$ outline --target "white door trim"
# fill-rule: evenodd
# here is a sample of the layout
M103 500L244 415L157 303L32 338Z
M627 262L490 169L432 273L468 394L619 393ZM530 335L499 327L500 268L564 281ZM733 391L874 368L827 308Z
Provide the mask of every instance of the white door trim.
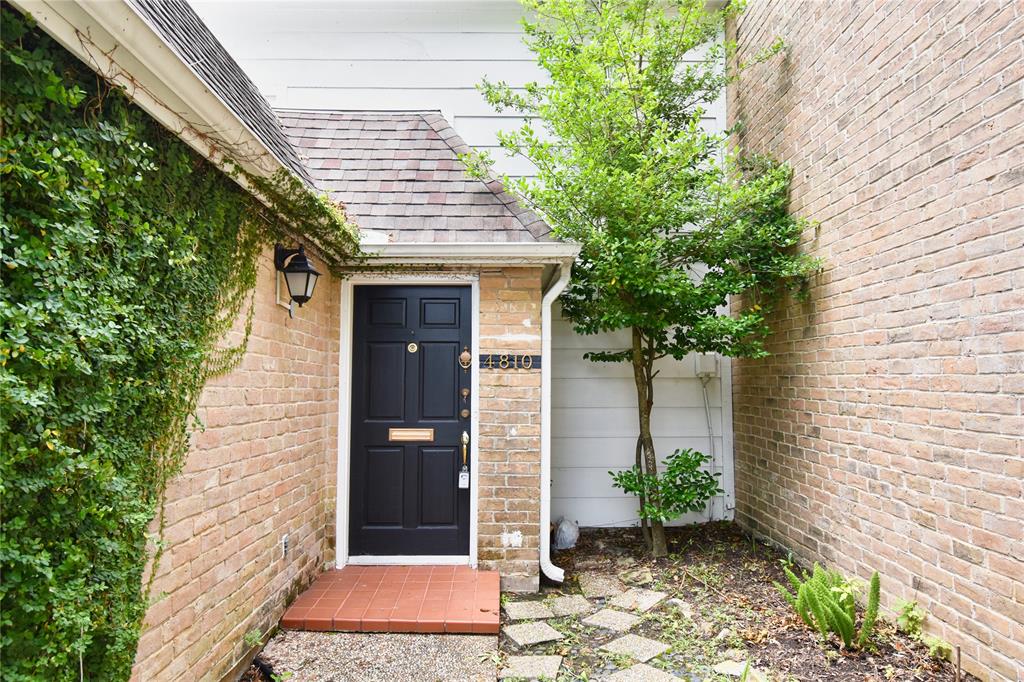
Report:
M383 565L453 564L477 566L478 506L478 460L479 369L476 360L479 356L479 276L474 273L383 273L376 275L369 273L345 279L341 282L340 305L339 394L336 488L336 559L335 566L376 564ZM471 469L470 500L469 556L368 556L350 557L348 532L349 510L352 369L354 286L387 284L470 286L472 311L471 327L472 343L471 396L470 457L474 465Z

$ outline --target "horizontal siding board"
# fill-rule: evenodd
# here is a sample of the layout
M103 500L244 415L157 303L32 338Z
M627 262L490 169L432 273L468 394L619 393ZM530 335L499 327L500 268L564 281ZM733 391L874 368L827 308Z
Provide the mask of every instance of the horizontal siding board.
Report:
M557 469L553 470L557 475L553 477L552 490L552 497L566 498L614 499L627 494L612 486L612 479L608 472L612 471L619 472L629 467L610 469L587 468ZM706 469L713 473L713 469Z
M585 349L553 349L552 354L553 379L560 379L590 377L613 378L632 378L632 366L626 362L594 362L583 358L583 353L588 350L592 351L605 350L595 345ZM695 378L695 362L691 359L680 361L664 359L656 363L655 368L660 371L659 379L671 378ZM607 350L617 350L618 346L608 346Z
M270 91L276 94L275 107L309 109L328 109L388 111L441 111L449 121L461 115L483 115L493 110L472 84L449 88L425 88L417 86L403 86L382 84L372 88L297 86L271 84Z
M638 505L635 499L621 493L619 497L609 498L566 499L552 497L552 521L564 517L579 522L581 526L598 527L625 527L638 525ZM687 514L667 525L673 526L710 520L707 512ZM557 552L553 558L558 564Z
M453 60L495 63L509 61L533 63L533 56L526 47L519 33L484 30L475 32L450 30L430 32L402 31L379 31L365 32L343 31L268 31L261 25L245 40L234 40L239 48L236 58L241 62L251 63L254 71L262 68L260 62L284 62L322 59L326 56L335 59L408 62L426 60L438 63L446 63Z
M404 88L460 88L474 85L487 77L493 80L501 80L518 89L538 76L535 65L529 61L476 61L454 60L441 64L428 60L408 61L317 59L313 60L273 60L262 64L260 70L264 79L276 83L285 83L290 87L307 87L353 89L368 88L382 86Z
M552 467L558 470L582 468L594 468L605 472L611 469L629 468L634 462L636 435L612 437L585 436L579 437L556 437L552 439L553 447ZM707 453L709 449L709 440L706 435L681 437L659 436L654 439L656 453L663 458L675 450L689 448ZM716 452L721 452L723 438L715 437Z
M632 377L606 378L600 384L600 390L593 390L594 386L593 379L588 378L564 378L559 381L559 389L553 393L553 408L572 407L613 407L634 410L637 403L635 384ZM660 408L693 407L704 408L699 378L680 378L656 380L656 403ZM708 385L709 399L712 405L720 405L720 382L713 381Z
M561 437L596 436L620 437L631 435L635 437L638 428L636 410L627 408L552 408L552 430ZM661 437L685 437L708 432L705 408L672 408L655 405L651 417L651 432ZM716 435L720 435L720 407L711 407L711 413Z
M253 30L268 33L278 29L285 32L317 34L385 33L402 32L419 35L435 33L507 33L519 37L518 22L523 13L515 2L446 1L442 2L390 2L341 0L333 2L248 2L242 12L237 4L220 0L192 0L197 12L212 26L243 33ZM248 35L234 39L240 42Z

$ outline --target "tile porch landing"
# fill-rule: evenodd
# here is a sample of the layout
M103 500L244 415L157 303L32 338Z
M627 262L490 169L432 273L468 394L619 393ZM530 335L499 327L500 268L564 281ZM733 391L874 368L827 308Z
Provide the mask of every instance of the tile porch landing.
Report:
M340 569L325 572L286 610L280 625L286 629L332 631L450 633L497 634L499 627L499 574L494 571L483 571L464 566L346 566Z

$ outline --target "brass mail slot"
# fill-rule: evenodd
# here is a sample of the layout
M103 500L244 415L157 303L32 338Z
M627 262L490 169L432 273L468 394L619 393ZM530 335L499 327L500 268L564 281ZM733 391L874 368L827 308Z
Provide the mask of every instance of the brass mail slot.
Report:
M412 441L427 442L434 442L434 428L389 428L388 435L390 442L408 442Z

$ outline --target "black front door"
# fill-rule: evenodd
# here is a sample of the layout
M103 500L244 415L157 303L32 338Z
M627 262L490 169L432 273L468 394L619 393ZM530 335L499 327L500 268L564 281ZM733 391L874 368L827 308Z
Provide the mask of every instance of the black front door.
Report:
M463 433L470 434L470 371L460 366L459 355L471 347L470 288L463 286L360 286L355 288L353 343L349 552L353 555L467 555L469 551L469 487L458 487L463 463Z

